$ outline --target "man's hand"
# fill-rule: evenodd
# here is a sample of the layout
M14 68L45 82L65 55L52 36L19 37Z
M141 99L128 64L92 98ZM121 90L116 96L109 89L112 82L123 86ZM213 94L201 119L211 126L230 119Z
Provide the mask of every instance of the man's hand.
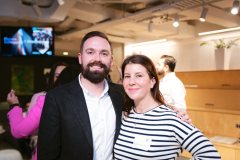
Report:
M178 117L182 120L190 124L192 124L192 121L189 116L185 110L181 110L173 106L172 105L173 111L177 113L177 117Z
M1 125L0 126L0 134L4 133L5 131L4 127Z

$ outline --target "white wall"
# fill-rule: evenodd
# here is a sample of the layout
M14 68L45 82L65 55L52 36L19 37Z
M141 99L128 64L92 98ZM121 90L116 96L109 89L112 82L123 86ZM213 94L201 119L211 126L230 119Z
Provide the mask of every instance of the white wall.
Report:
M228 42L235 39L240 38L240 31L236 31L236 32L217 34L210 36L198 37L194 39L183 40L173 41L169 40L165 42L161 43L140 46L126 45L124 51L124 57L125 57L134 53L143 54L149 56L155 63L159 58L162 54L168 54L174 56L177 60L176 71L196 71L219 70L235 70L240 69L240 39L237 46L233 46L229 49L222 50L216 50L214 46L214 40L220 39L224 39L224 41ZM209 44L200 47L200 43L205 41Z

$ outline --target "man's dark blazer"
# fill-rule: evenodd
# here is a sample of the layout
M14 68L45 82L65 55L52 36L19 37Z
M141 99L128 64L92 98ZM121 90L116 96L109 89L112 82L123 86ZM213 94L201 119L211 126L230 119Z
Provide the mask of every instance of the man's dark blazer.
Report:
M92 134L89 116L85 100L82 89L79 83L78 78L68 84L58 87L52 90L47 93L44 105L40 122L38 137L38 160L93 160L93 145ZM116 124L115 141L120 129L122 109L124 101L124 92L122 86L114 83L109 83L109 90L108 92L113 104L116 115Z

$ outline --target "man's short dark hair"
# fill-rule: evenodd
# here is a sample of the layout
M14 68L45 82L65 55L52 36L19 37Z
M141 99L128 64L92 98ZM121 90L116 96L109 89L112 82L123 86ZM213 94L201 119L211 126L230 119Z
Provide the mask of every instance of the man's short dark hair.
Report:
M111 51L112 53L112 47L111 43L106 35L107 34L102 33L104 32L96 31L92 31L88 33L83 37L83 38L80 45L80 51L82 54L83 48L83 46L86 40L90 39L88 38L96 37L100 37L106 40L107 40L110 45Z
M164 59L164 65L168 65L171 72L174 72L176 64L176 60L173 56L167 55L163 55L162 54L161 59Z

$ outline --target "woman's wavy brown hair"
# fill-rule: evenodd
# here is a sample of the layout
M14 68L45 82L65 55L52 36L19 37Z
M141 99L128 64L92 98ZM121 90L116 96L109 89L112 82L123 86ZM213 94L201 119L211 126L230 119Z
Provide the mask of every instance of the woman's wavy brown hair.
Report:
M128 57L127 57L122 64L122 78L124 82L124 77L125 67L129 64L139 64L146 68L147 71L150 78L151 79L153 78L157 81L151 90L151 94L154 100L160 104L165 104L164 101L162 94L160 93L159 86L159 81L156 69L154 65L154 64L151 59L146 56L142 55L132 55ZM132 99L130 99L127 95L124 107L124 111L128 113L129 115L130 111L134 105L134 103Z

